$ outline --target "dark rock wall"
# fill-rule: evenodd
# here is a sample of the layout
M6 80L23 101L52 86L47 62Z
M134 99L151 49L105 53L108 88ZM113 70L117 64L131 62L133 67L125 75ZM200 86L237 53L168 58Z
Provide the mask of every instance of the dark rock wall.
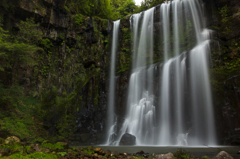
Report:
M211 76L213 91L216 121L219 141L219 144L232 145L240 145L240 105L239 101L240 97L239 91L240 89L239 85L240 75L240 67L239 63L240 51L239 47L240 33L239 27L240 25L240 1L236 0L229 1L227 0L221 0L213 1L215 0L206 1L208 0L203 0L207 9L206 8L206 12L208 19L208 28L213 29L216 33L214 39L219 42L219 46L213 45L212 54L212 63Z
M101 19L97 17L90 17L82 16L82 23L76 24L75 15L70 13L58 4L59 0L28 0L6 1L4 0L0 2L0 16L3 17L4 28L12 32L19 30L15 25L22 20L24 21L28 18L34 18L35 22L40 24L39 28L35 28L43 32L43 39L46 40L46 44L38 44L44 51L40 52L34 57L36 62L35 66L31 67L26 64L17 66L15 71L20 85L25 88L25 92L28 96L32 96L41 99L41 93L55 86L60 96L64 93L69 94L78 88L78 93L79 107L76 111L77 119L77 129L76 134L69 138L70 141L85 144L99 144L102 137L100 137L104 130L106 115L106 108L107 94L106 90L108 74L109 53L109 49L111 26L107 19ZM9 77L1 76L0 79L4 80L5 84L8 84Z

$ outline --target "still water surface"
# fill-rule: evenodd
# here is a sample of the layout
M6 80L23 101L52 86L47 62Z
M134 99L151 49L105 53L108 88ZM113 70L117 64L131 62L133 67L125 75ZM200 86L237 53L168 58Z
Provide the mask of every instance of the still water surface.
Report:
M200 157L206 155L209 157L213 157L217 155L220 151L225 151L231 155L234 159L240 159L240 147L221 146L213 147L209 147L205 146L201 147L181 147L175 146L177 147L171 146L172 147L165 146L167 147L146 146L104 146L99 145L93 147L99 147L103 149L104 150L117 151L121 153L125 153L123 152L130 153L135 153L141 150L142 150L146 153L152 154L153 153L158 154L162 154L170 152L174 153L175 152L179 149L184 149L185 151L190 153L196 156L196 157ZM88 146L78 146L84 148Z

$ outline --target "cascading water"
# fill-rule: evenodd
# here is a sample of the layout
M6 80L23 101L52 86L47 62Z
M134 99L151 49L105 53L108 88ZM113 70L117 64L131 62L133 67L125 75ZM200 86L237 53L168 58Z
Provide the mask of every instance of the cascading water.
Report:
M152 84L153 74L153 67L146 68L145 66L147 62L151 64L153 57L153 22L154 8L151 8L143 13L143 15L141 23L139 22L141 14L137 14L132 16L133 24L132 26L134 42L133 45L134 55L132 63L132 74L130 78L127 107L127 115L125 120L119 133L120 134L118 140L119 141L122 135L127 132L131 134L135 134L137 138L136 144L148 143L152 143L154 140L154 120L155 108L153 105L153 99L152 92L153 88ZM139 29L140 24L142 29ZM147 137L152 135L152 138ZM139 34L140 38L137 38ZM147 61L146 59L150 59Z
M108 139L107 144L111 144L110 143L113 139L115 125L115 121L116 122L114 118L115 114L114 108L115 102L114 104L115 98L115 73L116 61L116 57L118 41L119 28L120 24L120 20L116 21L115 20L113 27L112 47L111 52L111 57L110 74L109 90L108 103L108 121L107 126L109 131L108 134Z
M160 7L160 39L161 52L160 53L164 60L163 65L153 64L154 55L160 52L154 52L153 38L159 35L154 34L156 25L154 25L155 7L143 12L132 16L131 20L133 43L133 50L132 71L129 82L127 105L125 120L122 124L118 123L121 128L119 131L114 131L115 137L114 142L110 143L117 146L121 138L126 133L133 134L136 138L136 145L157 145L161 146L182 145L192 145L196 146L211 145L216 145L216 139L214 123L214 115L213 111L211 89L208 70L209 66L210 48L210 37L211 31L205 28L205 24L203 10L203 6L200 0L176 0L163 3ZM115 125L112 122L112 133ZM159 87L155 87L158 80ZM156 67L161 69L156 72Z

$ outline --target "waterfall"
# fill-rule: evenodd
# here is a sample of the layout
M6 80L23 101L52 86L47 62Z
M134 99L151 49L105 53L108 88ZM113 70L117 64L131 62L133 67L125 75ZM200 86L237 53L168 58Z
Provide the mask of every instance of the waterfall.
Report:
M115 136L114 142L110 143L113 145L118 145L122 136L126 133L133 134L136 138L136 145L148 145L169 146L178 145L185 146L189 145L196 146L217 145L215 128L214 113L212 101L211 87L210 83L208 70L211 53L210 39L212 31L206 28L202 0L172 0L164 3L141 13L132 15L130 22L132 29L132 45L133 53L131 73L129 81L126 114L123 123L116 123L120 129L114 132ZM159 55L163 59L163 63L153 63L155 55ZM155 49L154 39L161 39L158 43L159 49ZM157 26L160 33L156 34ZM158 25L155 25L157 19L159 19ZM155 15L160 17L155 19ZM158 8L159 12L155 12ZM158 52L153 50L161 50Z
M107 130L109 130L107 136L108 140L107 141L108 146L114 139L115 127L115 122L116 122L114 118L115 114L114 106L115 104L115 79L116 57L118 41L119 32L120 20L116 21L115 21L113 25L113 35L112 40L111 57L110 74L109 90L108 103L108 117Z

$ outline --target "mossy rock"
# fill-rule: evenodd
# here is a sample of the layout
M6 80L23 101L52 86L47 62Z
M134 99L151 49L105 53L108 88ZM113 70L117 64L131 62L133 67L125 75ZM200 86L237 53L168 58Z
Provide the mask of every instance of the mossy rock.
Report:
M57 150L58 148L58 150L67 149L69 147L67 143L63 142L59 142L55 144L49 143L42 143L41 148L53 150Z
M20 143L20 139L19 138L15 136L10 136L12 137L7 137L9 138L5 139L5 144L9 144L10 145L16 143Z

